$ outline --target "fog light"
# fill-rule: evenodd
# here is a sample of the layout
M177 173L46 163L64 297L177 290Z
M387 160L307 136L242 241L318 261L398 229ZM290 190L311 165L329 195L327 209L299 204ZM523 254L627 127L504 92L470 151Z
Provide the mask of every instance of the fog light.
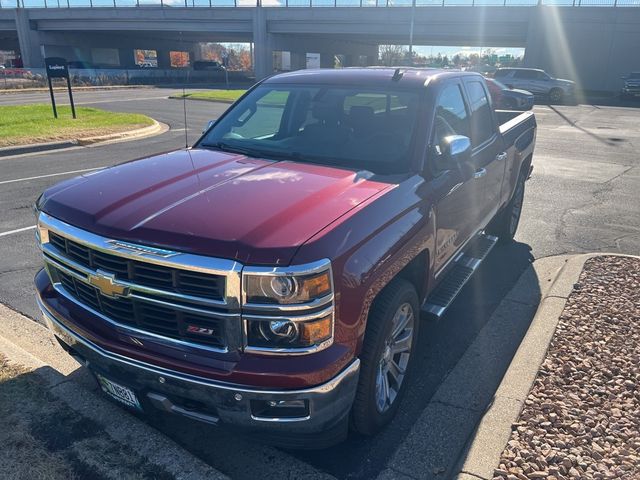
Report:
M308 400L272 400L268 401L258 400L251 400L251 409L253 417L268 418L303 418L309 415Z
M333 334L333 314L329 315L316 319L301 321L296 321L281 317L272 319L248 319L247 342L248 347L295 349L307 348L322 344L330 340Z

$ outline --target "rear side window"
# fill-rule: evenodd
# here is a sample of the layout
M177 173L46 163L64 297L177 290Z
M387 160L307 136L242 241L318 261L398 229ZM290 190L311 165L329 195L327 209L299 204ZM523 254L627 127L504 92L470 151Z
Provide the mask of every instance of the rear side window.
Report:
M490 104L484 87L481 81L466 81L467 90L471 111L471 139L474 146L480 145L491 138L494 133L494 121L492 116Z
M540 76L540 72L539 72L535 70L517 70L515 73L514 78L530 80L538 79Z
M495 78L507 77L512 71L513 70L501 69L499 70L497 70L494 75Z

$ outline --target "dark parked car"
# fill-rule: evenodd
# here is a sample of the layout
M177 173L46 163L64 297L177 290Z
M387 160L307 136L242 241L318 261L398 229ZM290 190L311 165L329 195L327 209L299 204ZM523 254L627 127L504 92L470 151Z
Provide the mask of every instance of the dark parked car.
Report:
M506 86L497 80L489 78L486 78L487 85L493 101L494 108L510 110L519 110L523 111L530 110L534 104L534 95L530 92L518 89L511 89Z
M528 68L502 68L495 71L494 78L498 80L510 88L521 89L528 91L536 95L547 97L552 102L559 103L565 100L573 99L575 92L575 82L569 80L553 78L543 70Z
M535 143L536 123L533 113L492 110L484 78L477 73L415 69L316 69L272 76L251 89L217 120L190 149L156 155L67 180L46 190L36 203L37 235L45 266L34 278L39 306L60 345L94 373L105 393L128 408L145 411L161 411L268 436L277 444L321 448L344 439L350 426L364 434L373 434L393 419L413 372L421 315L441 317L498 240L511 241L518 226Z
M640 96L640 72L633 72L623 77L624 83L623 87L621 91L621 96L624 98Z
M219 62L215 61L207 61L199 60L193 62L193 69L200 71L221 71L219 72L225 71L225 67Z

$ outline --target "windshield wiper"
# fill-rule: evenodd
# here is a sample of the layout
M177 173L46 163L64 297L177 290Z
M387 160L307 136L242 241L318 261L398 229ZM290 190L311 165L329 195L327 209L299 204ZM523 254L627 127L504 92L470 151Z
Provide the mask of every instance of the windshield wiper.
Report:
M305 163L316 163L330 165L335 165L341 163L334 158L302 154L296 151L292 152L276 151L267 149L259 150L255 150L239 147L220 141L213 143L202 143L200 146L207 148L215 148L225 152L236 153L251 157L269 159L271 160L290 161Z
M230 145L224 142L218 142L214 143L203 143L199 145L206 148L215 148L222 151L231 153L235 153L245 155L251 157L260 157L260 154L256 151L240 147Z
M277 160L298 162L303 163L317 163L321 164L334 165L340 162L330 157L317 156L308 154L302 154L296 151L288 152L264 150L260 153L266 158Z

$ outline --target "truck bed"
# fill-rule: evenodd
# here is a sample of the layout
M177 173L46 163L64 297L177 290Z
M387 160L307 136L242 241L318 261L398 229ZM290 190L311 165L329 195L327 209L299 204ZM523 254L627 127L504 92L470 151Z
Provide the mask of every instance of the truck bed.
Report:
M496 114L498 121L500 131L507 145L515 145L517 150L521 152L526 150L527 146L532 143L535 137L535 133L537 124L534 114L530 111L524 112L508 110L496 110Z

